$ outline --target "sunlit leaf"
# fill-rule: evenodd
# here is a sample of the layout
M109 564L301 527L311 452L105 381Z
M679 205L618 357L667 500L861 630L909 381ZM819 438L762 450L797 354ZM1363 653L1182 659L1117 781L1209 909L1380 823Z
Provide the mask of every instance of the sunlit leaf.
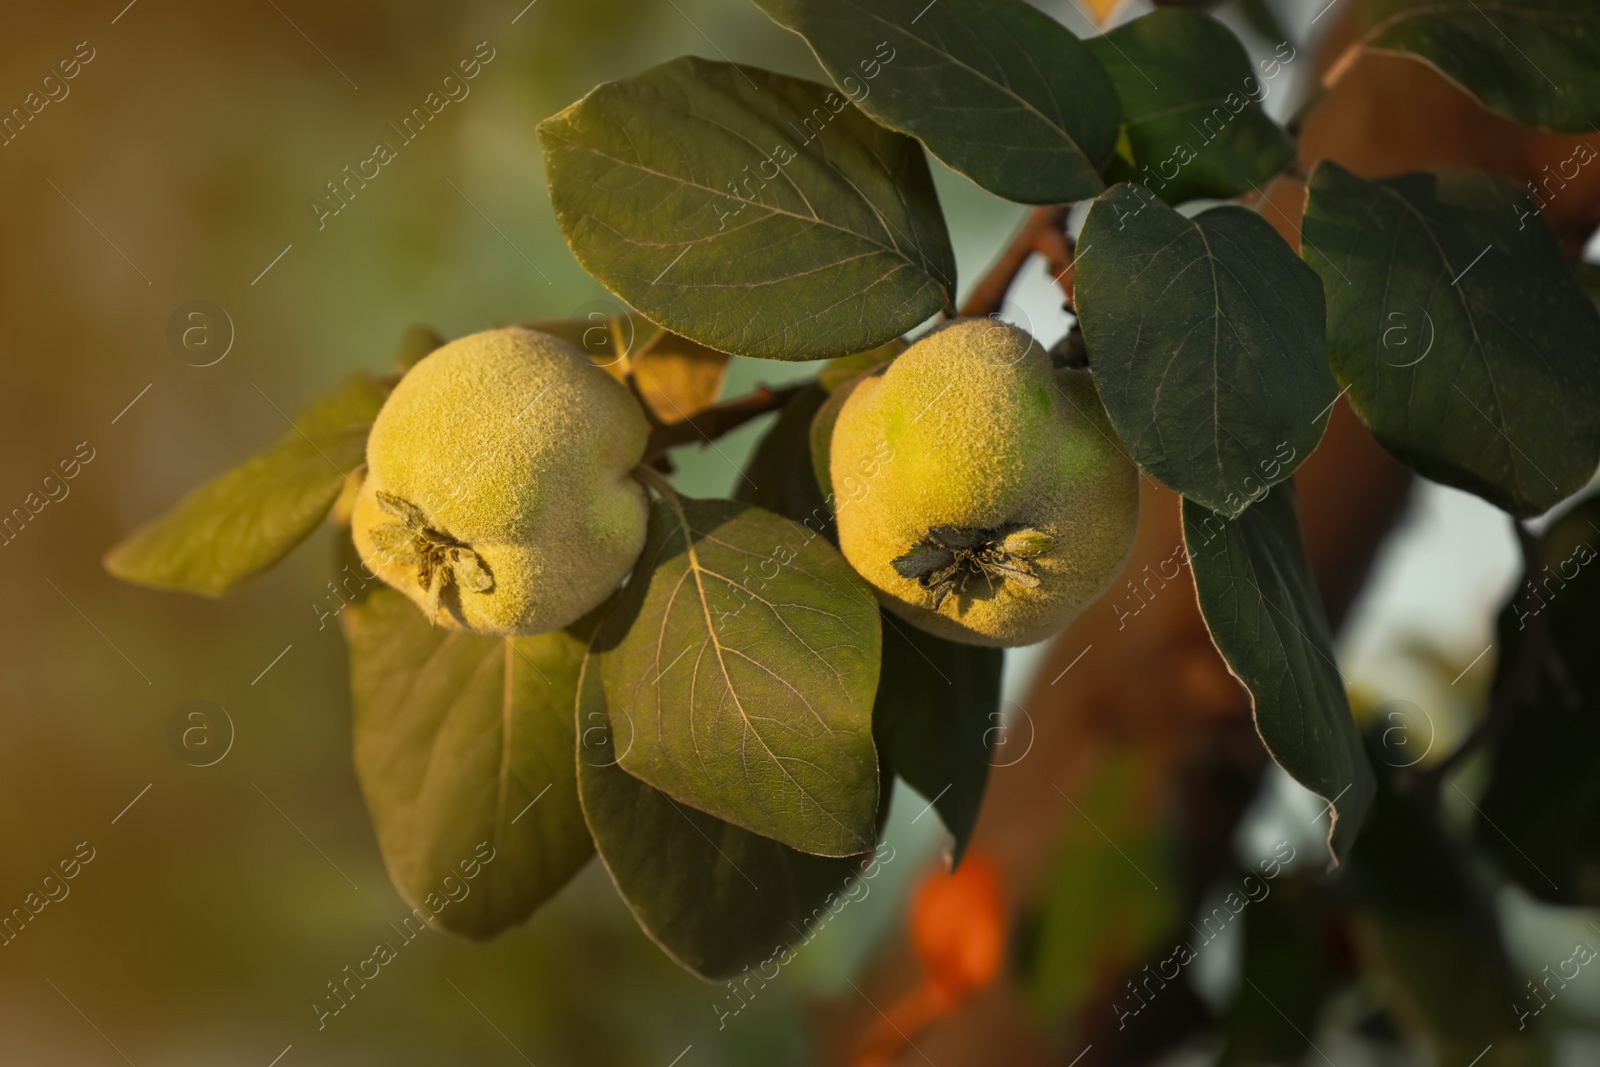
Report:
M835 856L855 855L871 847L878 792L877 759L871 736L871 708L879 674L880 632L876 603L863 581L818 533L758 508L729 501L684 499L671 494L653 503L647 542L618 609L630 620L627 636L603 658L606 705L636 723L635 742L620 756L623 768L681 802L802 851Z
M405 596L385 586L340 617L350 647L356 768L391 878L406 903L436 913L435 923L456 933L483 939L523 920L581 869L593 851L579 805L575 784L573 708L584 643L563 631L530 637L495 638L435 628ZM482 864L475 877L466 875L475 859Z
M1291 473L1318 444L1337 391L1325 357L1323 297L1318 279L1259 215L1237 206L1216 207L1190 219L1156 200L1139 185L1121 184L1108 192L1091 208L1080 238L1076 282L1077 306L1099 395L1131 459L1155 479L1211 509L1234 516Z
M1319 818L1327 820L1330 854L1337 863L1346 857L1371 803L1375 786L1334 657L1328 621L1309 569L1299 531L1293 485L1280 486L1232 521L1189 500L1183 502L1184 535L1202 612L1214 642L1231 669L1250 692L1257 731L1270 755L1290 776L1329 805Z
M1311 175L1303 254L1322 278L1328 305L1328 336L1332 364L1357 414L1384 446L1416 471L1439 482L1468 490L1517 515L1539 514L1586 484L1600 463L1600 315L1567 266L1556 238L1521 192L1504 180L1473 172L1420 173L1369 182L1327 161Z
M247 578L279 561L316 528L364 461L367 435L390 387L366 372L358 372L302 413L277 443L244 464L192 491L168 512L133 531L107 554L103 563L113 575L128 581L157 588L220 596Z
M955 262L927 166L917 142L872 123L842 95L822 85L754 68L685 57L599 88L539 126L552 198L561 230L581 265L631 305L683 336L723 351L774 359L828 358L868 349L899 335L948 305L955 291Z
M1110 156L1117 135L1118 102L1115 88L1089 49L1061 24L1020 0L756 0L775 21L804 36L839 90L880 123L917 137L942 161L996 195L1024 203L1064 203L1095 195L1104 187L1098 171Z
M647 404L661 422L672 423L686 419L713 405L720 395L729 354L704 346L656 325L640 315L621 313L609 316L595 311L588 318L527 323L528 328L563 338L620 381L631 371Z
M625 751L636 741L636 723L624 713L608 713L596 648L584 665L578 705L578 780L584 813L600 857L644 932L681 965L706 978L726 977L746 969L759 980L771 981L792 958L793 948L819 933L846 902L846 881L862 869L859 857L831 858L805 854L682 804L618 767L618 746ZM738 1014L744 1002L730 998L717 1012L719 1017Z

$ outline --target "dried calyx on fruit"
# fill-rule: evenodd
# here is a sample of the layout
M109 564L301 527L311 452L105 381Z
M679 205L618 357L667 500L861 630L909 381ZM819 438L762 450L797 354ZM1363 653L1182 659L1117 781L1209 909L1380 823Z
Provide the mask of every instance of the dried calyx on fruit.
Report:
M367 476L351 514L354 543L365 561L384 581L405 593L441 626L498 635L541 633L567 625L601 603L618 585L643 548L647 518L646 494L629 475L643 455L649 426L628 389L556 337L517 327L472 334L432 352L405 375L381 409L367 443Z
M997 529L978 529L949 526L933 527L923 541L905 555L892 559L891 564L902 577L915 580L932 594L932 607L937 611L949 595L966 595L968 583L975 577L983 577L992 596L996 582L1012 581L1026 588L1037 588L1041 581L1029 560L1051 549L1053 542L1047 535L1014 523Z

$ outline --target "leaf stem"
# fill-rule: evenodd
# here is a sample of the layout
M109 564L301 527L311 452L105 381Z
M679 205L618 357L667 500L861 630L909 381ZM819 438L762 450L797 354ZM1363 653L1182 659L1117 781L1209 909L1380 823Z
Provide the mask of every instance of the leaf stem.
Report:
M965 317L986 317L998 312L1021 270L1035 252L1043 257L1052 276L1070 301L1074 260L1073 244L1063 230L1071 205L1053 205L1033 208L1007 246L968 296L960 311Z
M644 466L672 448L698 442L709 443L731 431L765 414L778 410L810 383L803 383L775 389L759 385L754 392L704 410L685 420L653 428L646 448Z
M1501 733L1509 723L1517 706L1535 696L1540 674L1549 657L1551 632L1548 616L1542 610L1530 616L1516 661L1509 673L1498 676L1490 694L1489 706L1484 716L1455 750L1431 767L1419 773L1419 784L1428 795L1436 796L1445 778L1460 766L1469 755ZM1536 583L1545 564L1542 540L1522 523L1513 518L1512 525L1523 559L1523 572L1515 595L1519 595L1524 587Z

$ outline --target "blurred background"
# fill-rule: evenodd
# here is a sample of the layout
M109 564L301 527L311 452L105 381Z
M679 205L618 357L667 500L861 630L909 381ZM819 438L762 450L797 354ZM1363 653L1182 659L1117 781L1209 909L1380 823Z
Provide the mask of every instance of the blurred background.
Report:
M746 1011L720 1031L712 1004L725 993L680 971L642 936L596 863L523 927L482 946L427 932L320 1031L310 1003L407 913L386 875L352 770L343 639L317 612L336 569L331 528L232 597L216 602L137 589L109 578L99 556L128 530L284 433L286 419L354 368L386 369L406 326L425 322L449 338L497 325L615 306L566 251L551 213L534 125L600 83L687 52L819 77L805 46L742 0L516 0L457 3L112 1L92 4L10 6L0 46L0 110L18 106L64 58L81 64L68 86L0 149L0 396L0 508L21 504L67 456L93 458L0 555L11 610L0 624L0 910L19 906L65 858L93 858L0 955L0 1062L7 1064L429 1064L782 1065L821 1062L874 953L903 939L908 891L941 860L942 833L903 786L888 833L897 861ZM1480 651L1515 570L1511 538L1495 512L1460 493L1421 487L1344 629L1345 670L1377 700L1414 700L1446 746L1475 711L1492 656L1448 684ZM455 67L475 53L489 58L469 89L330 218L311 207ZM1023 212L934 165L965 280L969 283L1005 243ZM1242 862L1291 834L1303 856L1319 847L1308 796L1270 774L1239 837ZM1569 945L1581 918L1553 915L1504 890L1515 954L1531 971ZM690 493L726 495L762 422L707 451L684 450L677 482ZM206 768L183 762L168 735L175 711L192 699L219 705L227 755ZM1032 1012L1016 1022L1058 1032L1088 978L1035 958ZM218 306L217 362L198 368L168 342L174 313L196 299ZM1068 326L1048 278L1032 270L1006 312L1050 343ZM1070 945L1122 891L1066 880L1053 937ZM807 376L810 367L735 361L727 392ZM1600 979L1585 973L1562 1001L1580 1027L1600 1019ZM1007 696L1015 712L1045 652L1028 648L1008 655ZM1237 980L1236 948L1213 953L1196 981L1219 997ZM1110 755L1093 780L1104 810L1115 814L1127 757ZM1374 1061L1355 1034L1318 1041L1341 1065ZM1083 835L1062 841L1041 831L1036 851L1070 867ZM1040 4L1082 36L1094 31L1085 11L1066 0ZM1303 43L1313 6L1282 5L1290 32ZM1268 106L1286 118L1303 94L1289 84ZM1250 47L1269 55L1274 43L1230 15ZM1060 1064L1083 1045L1060 1039Z

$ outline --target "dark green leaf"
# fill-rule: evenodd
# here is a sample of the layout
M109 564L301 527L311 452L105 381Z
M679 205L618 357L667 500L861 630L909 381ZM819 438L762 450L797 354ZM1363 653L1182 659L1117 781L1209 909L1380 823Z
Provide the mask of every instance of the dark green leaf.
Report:
M1306 260L1321 274L1328 301L1328 334L1333 366L1356 412L1385 447L1424 476L1477 494L1518 516L1539 514L1586 484L1600 460L1600 315L1565 262L1556 239L1521 192L1503 180L1474 172L1418 173L1370 183L1329 162L1313 171L1304 225Z
M523 920L570 879L593 853L575 789L573 708L584 643L563 631L530 637L494 638L434 628L407 597L384 587L341 615L350 650L356 768L392 881L407 903L439 912L435 922L454 932L483 939ZM446 877L469 886L467 895L439 909L436 898L447 898ZM463 862L482 858L485 844L494 857L468 882Z
M874 711L874 736L890 767L913 788L930 801L953 838L952 867L960 861L974 829L987 781L992 738L1000 725L1000 687L1003 658L1001 650L946 641L884 614L882 665Z
M1065 203L1093 196L1104 187L1098 172L1110 156L1118 133L1117 91L1089 49L1060 24L1021 0L774 0L756 1L774 20L803 36L839 89L882 125L916 136L942 161L996 195L1023 203Z
M812 383L797 394L785 405L774 424L758 444L748 463L734 496L738 501L760 507L794 521L833 540L835 536L832 510L818 485L812 469L810 439L813 418L828 398L828 393L818 384Z
M1281 486L1232 521L1189 500L1183 502L1184 535L1202 612L1218 650L1250 693L1257 730L1270 755L1294 779L1328 803L1329 849L1336 863L1345 859L1367 812L1375 788L1372 770L1365 756L1333 654L1329 624L1309 570L1300 536L1292 484Z
M539 126L552 198L563 235L584 268L638 310L678 333L719 350L766 358L798 360L831 357L871 348L905 332L949 304L955 290L955 260L925 160L915 141L879 127L826 86L761 70L683 57L622 81L605 84Z
M1266 896L1251 900L1243 914L1242 978L1222 1024L1226 1042L1216 1067L1253 1067L1260 1064L1304 1064L1323 1004L1332 987L1332 977L1324 949L1327 918L1314 881L1306 876L1290 874L1271 882Z
M364 461L367 435L390 387L366 372L357 372L333 392L316 401L273 446L242 465L190 492L173 509L132 532L106 555L103 563L113 575L128 581L157 588L220 596L243 580L279 561L316 528Z
M1357 911L1355 926L1365 970L1374 975L1395 1017L1425 1038L1432 1047L1434 1063L1473 1064L1477 1067L1516 1067L1549 1062L1536 1054L1531 1031L1517 1025L1519 1012L1538 1005L1519 985L1501 933L1494 902L1470 855L1440 825L1438 805L1427 794L1397 792L1392 771L1384 770L1366 827L1350 856L1349 885ZM1382 761L1386 751L1377 736L1369 736L1368 746Z
M1291 473L1319 441L1337 391L1325 357L1323 296L1318 281L1263 218L1243 208L1224 205L1189 219L1157 201L1141 186L1124 184L1107 191L1091 208L1080 238L1076 284L1077 306L1099 395L1132 460L1155 479L1214 510L1234 516Z
M627 635L603 660L607 705L637 724L635 741L620 758L624 769L682 802L802 851L835 856L859 854L872 846L878 789L877 759L871 736L871 705L877 685L881 642L876 603L863 581L823 538L791 521L733 501L683 499L670 492L652 505L648 539L618 609L630 620Z
M790 947L814 936L844 903L846 881L861 870L861 859L819 857L794 850L682 804L627 773L617 765L616 745L626 749L636 742L635 722L620 713L613 728L596 660L605 658L597 646L585 662L578 702L578 780L584 814L603 863L644 932L681 965L708 979L734 975L744 968L769 981L791 957ZM737 1013L740 1001L725 1005L727 1014Z
M1367 0L1363 6L1364 31L1350 51L1363 48L1413 55L1432 65L1491 108L1528 125L1577 133L1592 131L1600 122L1600 8L1589 0ZM1343 71L1347 62L1341 62L1334 72Z
M1210 16L1184 8L1164 8L1086 41L1113 79L1121 98L1125 133L1131 153L1130 167L1135 177L1169 204L1202 197L1231 198L1249 191L1277 174L1294 158L1294 143L1265 113L1260 104L1270 91L1270 84L1258 78L1247 53L1232 32Z
M1545 562L1539 583L1530 588L1525 581L1501 613L1494 646L1498 661L1494 691L1513 701L1509 725L1494 744L1492 773L1478 806L1477 841L1519 885L1535 897L1561 905L1600 905L1600 777L1594 770L1600 748L1600 592L1600 498L1590 498L1555 522L1543 536ZM1534 690L1524 696L1510 689L1531 637L1529 626L1546 627L1548 636Z

